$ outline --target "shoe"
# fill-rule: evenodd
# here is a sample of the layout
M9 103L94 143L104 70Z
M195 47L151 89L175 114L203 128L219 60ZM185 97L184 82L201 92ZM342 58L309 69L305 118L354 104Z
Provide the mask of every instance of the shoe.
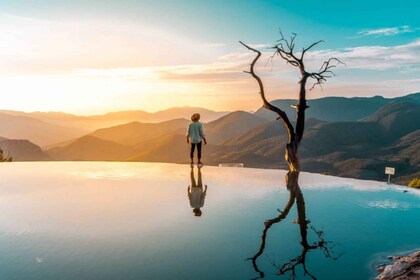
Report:
M198 166L202 167L204 164L202 162L198 162L197 165Z

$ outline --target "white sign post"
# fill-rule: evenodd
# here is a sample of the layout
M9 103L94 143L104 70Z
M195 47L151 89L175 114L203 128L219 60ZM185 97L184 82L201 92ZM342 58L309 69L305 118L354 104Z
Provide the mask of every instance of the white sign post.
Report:
M388 183L390 183L390 179L391 175L394 175L395 173L395 168L390 167L386 167L385 170L385 174L388 174Z

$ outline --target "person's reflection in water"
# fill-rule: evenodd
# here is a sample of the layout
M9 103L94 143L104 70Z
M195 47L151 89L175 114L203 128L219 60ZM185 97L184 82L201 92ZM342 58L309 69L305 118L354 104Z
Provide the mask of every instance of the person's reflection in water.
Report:
M260 276L254 279L264 278L264 272L259 269L257 263L258 258L262 255L266 245L266 238L268 230L270 229L272 225L281 221L286 218L295 201L296 201L298 214L298 219L292 222L299 224L301 239L300 243L302 247L301 254L295 258L291 259L281 266L278 266L278 274L283 275L290 272L289 279L297 279L295 267L302 265L304 276L308 276L312 279L317 279L313 274L309 272L306 266L306 255L310 250L319 249L323 251L325 257L336 260L343 254L336 255L333 251L335 245L333 242L325 241L323 237L323 231L318 231L312 226L310 227L316 234L318 241L310 245L307 240L308 228L310 221L306 219L306 212L304 198L301 190L298 184L299 172L297 171L289 171L286 175L286 185L289 192L289 198L283 210L282 211L278 209L280 215L272 219L266 220L264 223L265 227L262 233L260 249L252 258L248 259L252 261L255 270Z
M207 190L207 186L206 184L204 189L203 187L201 169L201 167L198 167L198 181L196 182L194 175L194 169L192 166L190 175L191 179L191 185L189 185L187 191L190 204L193 209L193 212L195 216L200 217L202 214L201 208L204 206L205 198Z

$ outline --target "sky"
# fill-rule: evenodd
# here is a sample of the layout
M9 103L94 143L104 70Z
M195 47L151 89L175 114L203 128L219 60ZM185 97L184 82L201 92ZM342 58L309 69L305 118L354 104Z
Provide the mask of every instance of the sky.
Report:
M138 109L152 112L175 106L197 106L217 110L257 110L261 105L257 83L243 71L248 70L253 55L237 42L241 40L261 50L264 55L255 69L264 81L268 100L297 97L299 73L293 66L285 64L279 56L269 59L273 52L271 48L280 37L279 30L287 37L293 33L297 34L297 50L319 40L325 41L307 54L307 67L316 71L325 59L334 56L346 63L335 69L335 75L320 88L316 88L307 95L309 99L331 96L360 97L378 95L393 97L420 91L420 1L409 0L398 2L385 0L314 1L214 0L204 1L182 0L78 0L8 1L0 0L0 109L28 111L59 111L88 115L113 111Z

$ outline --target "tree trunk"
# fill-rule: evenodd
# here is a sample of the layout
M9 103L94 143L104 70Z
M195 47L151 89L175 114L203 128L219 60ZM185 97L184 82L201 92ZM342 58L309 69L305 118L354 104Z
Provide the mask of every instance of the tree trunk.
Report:
M285 154L285 159L289 166L289 170L292 171L301 171L300 164L298 153L298 144L296 140L292 140L292 141L287 144L286 143Z

